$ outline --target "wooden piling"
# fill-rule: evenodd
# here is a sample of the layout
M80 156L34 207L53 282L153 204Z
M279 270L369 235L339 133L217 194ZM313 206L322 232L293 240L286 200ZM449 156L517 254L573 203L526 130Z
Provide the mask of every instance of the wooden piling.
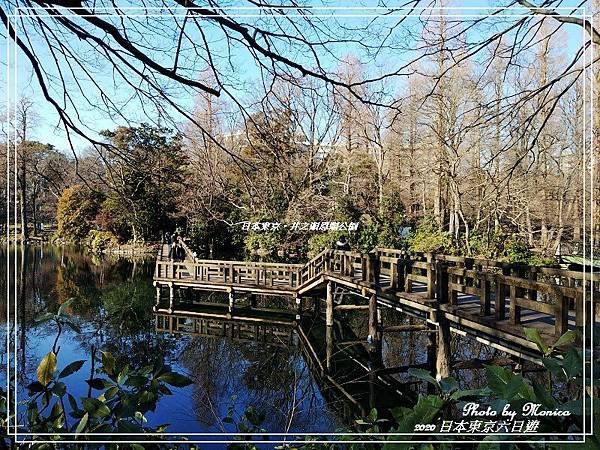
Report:
M229 289L228 292L228 311L229 315L233 315L233 313L235 305L235 296L234 291L233 289Z
M252 308L256 308L257 304L256 294L251 293L251 294L248 295L248 300L249 298L250 305Z
M333 343L334 339L334 331L333 326L326 326L326 331L325 335L326 341L326 364L325 364L327 372L331 372L332 368Z
M174 287L173 283L169 283L169 307L168 312L171 313L173 312L174 300Z
M328 281L326 291L326 326L332 326L334 321L333 315L334 313L334 305L333 286L333 282Z
M448 377L450 374L451 359L450 344L451 339L449 322L446 317L441 311L440 306L448 303L448 265L439 261L436 265L436 287L437 309L434 310L435 316L435 320L438 324L436 366L436 377L439 379Z
M157 283L155 283L156 291L156 301L154 306L153 307L153 311L156 312L159 306L160 302L161 289L159 284Z
M368 311L369 317L369 334L368 338L370 342L374 342L378 340L378 324L377 301L377 297L374 292L369 299L369 307Z

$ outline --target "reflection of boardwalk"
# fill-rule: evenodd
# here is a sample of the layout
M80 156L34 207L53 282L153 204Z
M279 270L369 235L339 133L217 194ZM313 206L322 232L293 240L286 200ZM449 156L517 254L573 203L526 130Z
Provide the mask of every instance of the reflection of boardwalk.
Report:
M208 312L209 318L197 313L192 314L188 312L169 314L155 313L155 325L157 331L186 334L205 337L226 338L236 341L255 342L273 345L292 345L296 342L292 326L294 322L290 320L286 321L281 318L277 318L272 322L253 320L232 320L224 317L218 318L214 312Z
M391 376L382 369L381 354L367 351L368 346L360 344L348 346L347 342L357 339L350 328L341 322L336 323L335 332L331 326L324 331L323 323L306 317L303 323L298 323L294 320L282 321L282 314L262 314L259 321L255 311L248 309L241 312L235 320L225 317L217 318L219 305L190 305L185 308L170 314L160 309L155 315L156 331L212 338L222 338L238 342L253 342L270 346L281 346L286 347L299 346L306 362L322 393L332 409L336 410L350 424L354 424L354 419L365 416L373 408L378 408L381 413L388 408L400 405L412 405L415 399L414 393L408 391L406 384Z
M482 342L519 356L536 357L538 348L524 337L523 326L537 328L544 340L550 342L569 329L583 325L584 311L588 318L594 317L590 296L592 288L597 296L599 276L552 268L532 267L487 260L439 255L408 255L394 249L378 249L368 254L343 251L325 250L304 265L187 259L178 263L165 261L161 251L157 260L154 280L158 288L168 286L173 299L173 289L182 287L230 292L230 309L234 305L236 292L251 292L295 297L300 305L303 297L326 296L327 325L332 325L334 312L352 309L369 311L371 339L375 339L387 329L378 319L377 309L383 307L393 308L427 321L428 325L440 329L440 324L452 331L469 335ZM335 289L342 289L368 301L335 305L332 293ZM438 341L443 348L449 337L443 327L443 335Z

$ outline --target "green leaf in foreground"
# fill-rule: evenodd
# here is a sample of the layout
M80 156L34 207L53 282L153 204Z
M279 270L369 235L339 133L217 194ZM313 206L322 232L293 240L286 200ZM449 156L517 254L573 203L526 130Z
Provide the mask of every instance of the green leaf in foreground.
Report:
M85 362L84 360L79 360L71 363L66 366L59 374L58 378L63 378L68 376L78 371L82 367Z
M102 365L107 374L112 375L114 374L115 364L115 359L113 355L109 352L101 351L102 357Z
M158 377L157 379L175 387L184 387L192 384L192 381L187 377L183 375L179 374L175 372L166 372Z
M56 369L57 360L55 353L51 351L47 354L43 358L38 367L36 372L38 381L44 386L49 384L52 379L54 373Z
M78 434L82 432L85 428L87 424L89 416L87 412L82 418L78 424L75 431Z
M82 402L85 410L93 417L105 417L110 415L110 410L104 403L97 399L93 398L82 398Z
M549 347L543 341L541 337L540 333L538 329L525 327L523 329L524 333L528 340L536 344L539 349L544 355L548 355L549 351Z

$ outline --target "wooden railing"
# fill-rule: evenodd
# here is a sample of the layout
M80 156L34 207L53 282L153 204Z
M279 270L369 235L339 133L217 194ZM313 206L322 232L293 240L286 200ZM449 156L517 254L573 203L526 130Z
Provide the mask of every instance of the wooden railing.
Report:
M304 265L299 271L299 284L303 285L313 280L317 276L324 272L330 259L330 255L333 250L325 249L318 254Z
M380 255L381 273L388 271L391 276L391 287L398 291L413 292L413 282L424 286L425 297L439 299L439 292L447 292L447 300L451 306L457 306L459 294L478 297L480 305L480 316L491 316L493 306L495 319L503 320L508 317L510 324L521 324L523 309L553 317L556 335L562 334L568 329L569 311L574 311L575 323L578 327L583 324L584 292L599 294L600 288L600 275L566 270L550 267L538 267L492 260L445 255L417 254L410 257L405 253L391 249L377 249L373 252ZM435 286L438 279L446 280L447 286ZM441 270L447 273L448 277L438 277L436 272Z
M155 279L174 280L184 280L203 283L214 283L295 288L299 286L299 270L304 266L300 264L285 264L254 262L245 262L210 260L198 260L179 262L156 261Z
M412 293L426 299L436 299L441 303L447 302L451 308L460 306L459 296L474 296L479 300L479 316L493 316L498 320L508 319L510 323L516 325L522 322L524 309L553 317L557 336L568 329L569 311L574 311L575 325L583 325L584 293L593 290L598 296L600 288L600 274L587 274L550 267L536 267L491 260L444 255L424 254L411 255L399 250L378 248L367 254L355 252L325 249L305 264L288 264L208 260L172 262L157 260L155 278L167 280L189 280L193 282L283 288L296 290L313 282L322 274L329 273L386 290Z

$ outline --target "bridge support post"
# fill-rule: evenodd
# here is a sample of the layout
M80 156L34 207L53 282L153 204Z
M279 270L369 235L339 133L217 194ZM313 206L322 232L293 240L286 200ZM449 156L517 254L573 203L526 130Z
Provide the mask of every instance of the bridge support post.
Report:
M332 326L334 321L334 297L333 293L334 289L333 282L329 280L327 284L326 295L326 326Z
M251 294L248 295L248 298L250 302L250 304L252 308L256 308L257 305L256 294L251 293Z
M327 372L330 372L332 369L332 361L333 349L334 333L333 326L328 325L326 328L326 336L325 334L326 342L326 356L325 367Z
M296 320L300 320L302 312L302 297L298 296L298 294L295 294L294 298L296 306Z
M154 306L153 307L153 311L156 312L159 306L160 301L161 289L160 285L157 283L155 283L156 295L156 301Z
M443 316L438 319L439 324L437 336L437 346L436 369L436 378L447 378L450 374L450 362L451 358L450 345L451 338L448 320Z
M437 341L436 370L436 377L439 379L450 376L451 355L450 348L450 343L451 339L449 322L440 306L448 303L448 276L447 265L439 261L436 265L436 288L437 308L433 312L435 315L434 321L438 322Z
M428 334L427 351L427 361L429 369L432 373L436 372L437 345L437 332L436 327L432 324L428 322L427 326L430 331ZM433 314L430 318L434 319Z
M174 287L173 283L169 283L169 308L168 312L171 313L173 312L174 298Z
M377 393L377 387L378 372L383 366L382 349L381 340L377 340L371 348L369 352L369 363L368 361L369 369L368 379L369 385L369 408L371 409L376 407Z
M379 321L377 303L377 296L374 292L369 299L369 311L368 309L369 317L369 330L368 341L375 345L380 339L380 334L378 328Z
M228 291L228 315L232 317L234 309L235 304L235 300L234 291L231 287Z

